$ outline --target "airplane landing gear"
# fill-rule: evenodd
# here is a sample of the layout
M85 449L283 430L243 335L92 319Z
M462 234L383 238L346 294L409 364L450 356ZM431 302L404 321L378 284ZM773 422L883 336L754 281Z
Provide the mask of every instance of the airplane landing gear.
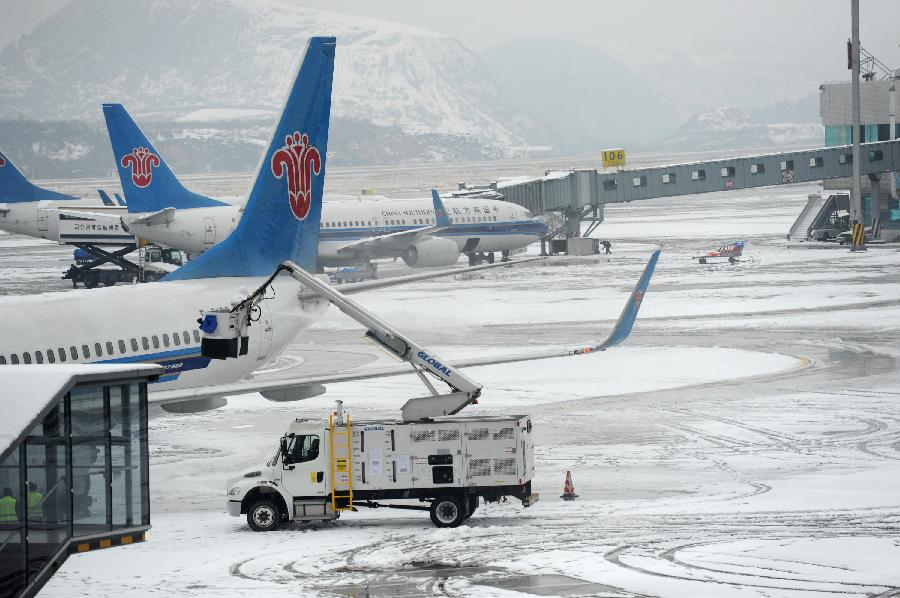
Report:
M466 254L468 258L469 262L469 266L474 266L479 265L484 262L491 264L495 263L495 257L494 252L485 252L479 253L475 252L471 252Z

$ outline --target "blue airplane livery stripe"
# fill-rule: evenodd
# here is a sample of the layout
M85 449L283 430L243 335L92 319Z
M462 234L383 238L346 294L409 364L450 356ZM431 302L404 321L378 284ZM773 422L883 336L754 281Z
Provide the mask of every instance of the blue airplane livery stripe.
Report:
M540 236L546 233L546 225L537 222L525 223L498 223L454 223L451 230L434 233L433 236L441 237L454 236L494 236L518 234ZM415 230L421 227L404 225L372 228L368 227L324 228L319 232L322 240L330 241L339 240L356 240L380 236L392 233Z
M128 356L112 359L98 361L94 363L154 363L162 366L164 371L155 383L159 383L176 380L182 372L206 368L212 359L200 356L199 347L189 347L183 349Z

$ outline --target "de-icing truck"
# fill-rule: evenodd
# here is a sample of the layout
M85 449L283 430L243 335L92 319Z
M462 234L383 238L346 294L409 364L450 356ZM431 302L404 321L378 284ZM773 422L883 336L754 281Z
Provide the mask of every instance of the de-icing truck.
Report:
M269 282L284 269L303 284L308 294L326 299L367 328L366 336L395 356L407 362L433 394L408 400L401 410L402 419L352 421L340 403L326 420L295 419L277 443L274 456L265 464L227 480L227 507L231 516L245 515L252 530L270 531L289 521L335 520L345 511L356 511L360 506L429 511L433 523L439 527L456 527L473 514L480 501L499 501L511 496L527 507L539 500L530 485L534 476L533 425L530 415L460 417L455 414L478 399L482 386L393 328L319 278L288 261L258 289L230 307L212 309L203 313L201 328L205 333L201 346L202 354L215 358L236 357L244 345L252 313L257 313ZM572 350L474 362L481 365L589 353L617 345L629 335L659 252L654 253L610 336L603 343ZM447 394L438 394L428 376L444 381L452 390Z

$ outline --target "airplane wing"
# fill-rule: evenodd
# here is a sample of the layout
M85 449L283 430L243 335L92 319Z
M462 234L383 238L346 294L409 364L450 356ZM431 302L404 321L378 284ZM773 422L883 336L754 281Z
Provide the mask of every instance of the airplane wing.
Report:
M435 217L435 224L411 230L386 234L348 244L337 250L338 254L367 255L381 256L380 255L401 253L412 243L419 239L444 230L450 227L449 217L437 191L432 188L432 195Z
M408 363L378 368L366 368L347 373L279 379L269 381L249 380L210 387L200 387L153 392L149 396L150 402L161 403L219 398L225 396L257 392L266 393L288 393L312 386L412 374L416 373ZM584 344L563 350L557 349L530 353L461 360L455 360L452 365L456 368L462 368L541 360L561 357L581 355L604 351L623 342L630 334L660 254L658 249L652 255L624 307L613 329L604 341ZM341 292L346 293L349 285L341 285Z

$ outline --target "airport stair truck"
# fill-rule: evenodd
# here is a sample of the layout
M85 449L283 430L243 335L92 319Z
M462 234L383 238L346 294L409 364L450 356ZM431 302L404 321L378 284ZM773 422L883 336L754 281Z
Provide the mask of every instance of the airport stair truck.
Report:
M369 312L318 277L287 261L258 289L232 306L206 310L199 321L204 334L201 345L202 355L222 360L247 352L248 328L258 315L268 284L284 269L304 286L299 300L326 300L367 328L365 335L397 358L408 362L432 395L408 400L401 409L402 419L354 421L342 409L341 401L326 420L295 419L281 438L274 457L264 465L227 480L227 509L232 516L245 515L252 530L271 531L288 521L335 520L345 511L355 511L360 507L429 511L433 523L439 527L457 527L475 512L480 499L492 502L514 496L527 508L539 499L530 486L534 474L533 427L530 415L454 417L463 408L478 401L482 386ZM601 351L623 341L630 332L658 255L657 251L646 268L610 336L602 343L554 354L560 356ZM428 379L430 375L449 385L451 392L440 395ZM523 361L529 358L515 357L504 361ZM397 499L413 502L384 504ZM550 356L543 354L529 359L542 359Z

